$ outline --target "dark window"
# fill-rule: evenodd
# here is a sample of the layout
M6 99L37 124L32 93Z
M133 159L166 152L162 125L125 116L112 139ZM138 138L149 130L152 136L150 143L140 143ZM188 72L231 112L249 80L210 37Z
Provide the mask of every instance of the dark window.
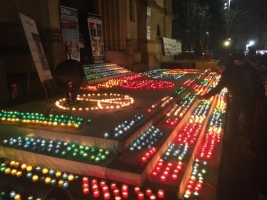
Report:
M135 20L135 13L134 10L135 12L134 7L134 0L129 0L129 7L130 21L134 22Z

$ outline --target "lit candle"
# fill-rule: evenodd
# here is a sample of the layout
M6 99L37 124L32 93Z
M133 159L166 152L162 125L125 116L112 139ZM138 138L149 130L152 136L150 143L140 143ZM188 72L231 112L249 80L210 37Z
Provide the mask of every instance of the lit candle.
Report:
M115 196L115 200L121 200L121 197L119 196Z
M74 177L71 173L68 177L68 181L73 181Z
M119 194L119 189L114 189L113 192L114 196L118 196Z
M25 170L27 166L26 164L22 164L21 167L22 170Z
M92 190L94 191L98 191L98 185L92 185Z
M144 200L144 195L141 191L139 194L138 192L138 200Z
M107 183L103 180L101 181L100 182L100 186L101 188L105 186L106 184Z
M177 180L178 176L176 174L172 174L172 180Z
M122 192L128 192L128 185L124 184L122 186Z
M47 184L50 184L51 180L50 176L49 178L48 176L45 180L46 185Z
M110 193L106 192L108 193L104 193L104 198L105 200L109 200L110 198Z
M166 181L166 177L165 176L161 176L160 179L161 182L165 182Z
M33 183L34 182L38 181L38 176L36 175L35 174L32 178Z
M113 190L117 188L117 186L115 182L114 182L112 183L111 184L111 189Z
M22 172L20 171L19 170L16 174L17 177L21 177L22 176Z
M164 198L164 191L162 190L158 190L158 198Z
M14 200L20 200L21 198L22 197L18 194L16 194L14 198Z
M146 194L147 196L151 196L152 192L153 191L149 188L146 189Z
M88 177L83 177L83 183L88 183L88 179L89 181Z
M150 196L150 200L156 200L156 196L154 194Z
M107 193L108 191L108 187L107 186L103 186L102 189L102 190L103 193Z
M97 190L92 192L94 193L93 194L94 198L98 198L100 194L101 193Z
M122 197L123 199L127 199L128 197L128 192L122 192Z
M138 194L140 191L140 187L136 186L134 189L135 194Z
M97 181L98 180L94 179L92 180L91 181L92 186L93 185L97 185Z
M89 193L89 188L83 188L83 193L84 195L88 195Z

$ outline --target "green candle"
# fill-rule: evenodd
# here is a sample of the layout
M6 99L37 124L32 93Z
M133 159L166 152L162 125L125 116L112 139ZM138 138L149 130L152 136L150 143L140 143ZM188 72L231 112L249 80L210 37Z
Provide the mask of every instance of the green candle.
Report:
M66 155L66 151L62 151L61 155L64 156Z

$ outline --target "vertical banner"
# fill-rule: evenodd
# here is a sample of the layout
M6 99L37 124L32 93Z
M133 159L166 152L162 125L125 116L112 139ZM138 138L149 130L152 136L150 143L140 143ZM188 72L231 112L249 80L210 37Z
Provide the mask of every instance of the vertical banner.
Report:
M77 60L80 61L80 57L79 40L79 36L78 17L78 13L77 9L70 8L62 6L60 6L61 22L62 33L63 37L63 41L66 46L69 53L71 55L71 59ZM69 58L68 54L67 57Z
M147 19L146 23L147 27L147 40L150 40L151 38L150 26L151 12L151 8L147 7Z
M94 63L101 63L105 62L105 58L104 43L102 28L102 20L100 15L93 14L89 13L87 13L87 18L89 33L91 44L92 53L93 57Z
M41 82L52 79L52 76L50 70L41 41L35 22L35 21L28 17L20 13L19 13L22 23L23 27L27 40L31 53L34 62Z
M181 42L179 40L167 38L163 37L164 53L165 56L169 56L168 55L172 56L177 55L182 52L181 46Z

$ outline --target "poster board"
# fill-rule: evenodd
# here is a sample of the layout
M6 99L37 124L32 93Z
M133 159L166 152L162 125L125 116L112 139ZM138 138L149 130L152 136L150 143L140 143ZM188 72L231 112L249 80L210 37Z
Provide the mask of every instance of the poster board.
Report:
M177 55L182 52L182 45L180 41L179 40L167 38L163 37L163 41L164 53L165 56L172 56Z
M87 13L87 17L88 27L91 45L92 52L93 58L94 63L101 63L105 62L105 58L104 43L102 25L102 19L100 15L93 14L91 13Z
M51 72L48 64L39 34L34 20L20 13L19 13L22 23L23 27L27 40L34 63L36 67L41 82L43 82L47 80L51 80L52 78Z
M60 7L60 12L61 24L63 40L64 44L65 44L67 49L70 54L72 60L73 59L79 61L80 61L80 57L79 38L79 34L78 17L78 13L77 9L61 6ZM68 54L67 57L68 58L69 58Z
M147 19L146 23L147 29L147 40L150 40L151 38L151 30L149 29L151 29L150 25L151 15L151 8L147 7Z

